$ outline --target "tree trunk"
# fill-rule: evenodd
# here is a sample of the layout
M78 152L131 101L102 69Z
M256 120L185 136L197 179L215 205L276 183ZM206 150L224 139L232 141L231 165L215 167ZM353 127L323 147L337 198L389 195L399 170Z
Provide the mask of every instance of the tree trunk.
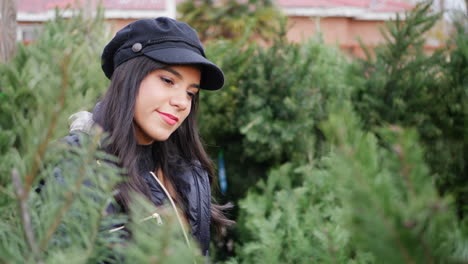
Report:
M16 0L0 0L0 62L6 63L14 54L16 49Z

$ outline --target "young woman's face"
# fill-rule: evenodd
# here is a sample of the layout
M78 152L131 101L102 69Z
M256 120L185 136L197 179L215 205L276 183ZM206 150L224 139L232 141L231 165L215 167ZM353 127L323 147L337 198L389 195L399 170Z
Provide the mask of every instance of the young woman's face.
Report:
M188 66L167 66L167 67L153 71L143 79L140 85L136 101L134 117L134 125L138 144L146 145L150 144L154 141L162 141L167 140L172 133L180 126L190 113L192 100L195 95L199 91L201 75L200 71L196 67Z

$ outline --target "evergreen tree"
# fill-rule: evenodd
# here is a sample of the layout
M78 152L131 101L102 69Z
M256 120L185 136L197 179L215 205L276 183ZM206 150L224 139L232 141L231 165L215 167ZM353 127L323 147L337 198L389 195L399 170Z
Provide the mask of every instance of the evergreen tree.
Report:
M431 172L425 162L423 149L419 146L417 132L413 129L406 129L396 126L387 126L377 129L378 135L362 131L361 126L352 110L331 115L329 121L324 124L324 129L335 147L326 164L331 177L336 178L338 183L335 189L339 192L342 206L345 212L343 216L343 224L349 232L353 245L372 254L376 263L466 263L468 259L468 231L466 223L458 221L452 196L440 196L434 183L430 178ZM391 149L380 146L377 137L381 139ZM345 105L345 109L351 109L350 105Z
M366 129L373 131L384 124L393 124L408 127L415 127L420 135L425 157L438 184L442 193L455 193L460 217L466 215L467 194L468 172L466 165L467 139L468 128L466 124L468 113L466 104L468 100L467 63L466 15L460 18L459 26L445 49L440 49L428 55L424 51L425 35L441 16L430 12L430 1L419 5L402 20L398 19L393 23L388 24L385 34L387 42L375 50L375 56L371 56L357 64L350 80L351 85L356 88L353 94L353 105L362 119Z
M249 42L247 38L236 41L224 40L209 44L208 55L226 72L226 86L217 93L201 93L201 112L199 120L201 134L213 158L217 158L221 150L224 156L228 187L227 191L222 198L228 201L237 201L245 196L248 190L256 184L259 179L267 179L269 169L292 160L299 162L313 161L327 152L327 147L324 143L324 136L317 124L328 116L326 106L330 99L338 96L349 97L350 90L345 81L347 63L336 47L327 47L319 37L301 45L287 42L284 35L280 33L269 48ZM230 238L241 239L244 225L239 225L234 234L229 234ZM232 217L236 217L235 209Z
M468 124L468 22L468 14L459 13L455 20L455 30L453 34L453 39L449 40L447 44L449 51L448 59L444 65L444 86L450 91L443 94L443 101L446 107L446 113L449 118L441 123L443 130L442 136L445 140L435 148L441 152L447 156L436 164L448 162L445 166L446 171L444 177L440 177L439 184L444 192L453 192L458 202L458 211L460 216L467 217L468 213L468 193L466 186L468 183L468 167L467 163L468 151L468 129L466 124Z
M440 182L452 175L461 183L466 179L463 174L456 174L453 166L463 169L464 151L466 140L466 126L462 125L466 117L466 79L464 74L466 34L459 28L453 39L457 44L429 55L422 53L423 34L440 16L429 13L427 5L419 5L403 22L398 20L390 28L388 42L376 50L375 57L370 56L346 75L347 81L354 90L334 89L328 98L322 120L320 130L326 137L322 142L324 151L310 160L286 159L274 164L267 177L249 190L247 196L240 201L239 238L235 256L228 263L468 263L468 227L466 220L457 216L457 212L466 202L459 200L466 184L454 184L440 193ZM449 162L444 167L437 167L438 162ZM437 155L441 156L437 163L432 161ZM318 133L308 135L317 140ZM267 139L270 130L262 134ZM432 147L427 139L432 139Z
M391 149L380 146L376 135L364 131L349 102L340 102L335 105L328 120L321 126L333 146L331 152L314 165L287 163L271 171L266 181L260 181L240 203L242 210L239 222L244 226L245 231L235 257L228 263L468 263L468 229L466 223L458 221L453 201L450 196L441 197L438 193L434 182L430 180L430 172L423 158L424 151L419 145L416 130L406 130L397 126L381 127L378 135ZM291 179L299 179L302 184L295 185Z
M231 39L239 39L248 36L257 41L261 40L268 42L278 31L285 18L271 0L249 0L245 1L227 0L198 0L196 1L184 1L177 5L178 11L181 15L179 19L193 26L197 31L202 41L211 40L222 38Z

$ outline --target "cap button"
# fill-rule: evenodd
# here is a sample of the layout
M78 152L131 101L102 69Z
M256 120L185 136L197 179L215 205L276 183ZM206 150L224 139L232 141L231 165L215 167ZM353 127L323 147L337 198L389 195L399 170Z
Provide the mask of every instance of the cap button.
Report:
M138 52L142 50L142 44L137 42L138 43L133 44L132 49L133 52Z

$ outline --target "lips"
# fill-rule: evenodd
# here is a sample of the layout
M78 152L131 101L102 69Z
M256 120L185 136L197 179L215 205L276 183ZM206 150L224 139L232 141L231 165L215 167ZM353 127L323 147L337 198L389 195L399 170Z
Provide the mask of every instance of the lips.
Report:
M160 115L164 121L170 125L175 125L177 123L179 119L176 117L168 113L157 111Z

